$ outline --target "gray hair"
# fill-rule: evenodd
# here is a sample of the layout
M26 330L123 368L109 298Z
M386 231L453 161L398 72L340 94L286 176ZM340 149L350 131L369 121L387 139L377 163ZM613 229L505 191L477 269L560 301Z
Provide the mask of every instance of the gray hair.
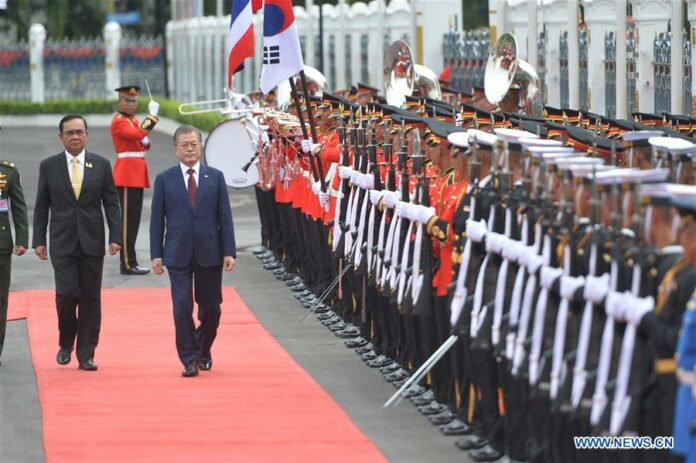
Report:
M174 144L176 145L178 137L182 134L195 133L197 134L199 142L203 143L202 142L202 136L200 131L198 128L191 125L186 125L186 124L178 127L174 133L173 138Z

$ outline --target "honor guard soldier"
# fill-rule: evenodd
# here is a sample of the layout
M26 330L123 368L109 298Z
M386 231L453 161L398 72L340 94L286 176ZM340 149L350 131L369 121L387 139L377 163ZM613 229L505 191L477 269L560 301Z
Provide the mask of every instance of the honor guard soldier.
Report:
M19 172L13 163L6 161L0 161L0 356L3 348L6 326L11 268L11 260L12 252L19 257L26 252L28 245L28 226L26 205L21 185ZM10 209L15 230L15 238L13 243L10 222Z
M144 188L149 188L149 182L146 158L146 151L150 149L151 145L148 135L158 122L159 103L151 100L148 107L149 113L141 123L135 115L140 87L132 85L117 88L118 96L118 111L113 117L110 129L113 143L117 158L115 162L113 175L115 183L118 189L122 216L123 247L120 253L120 273L127 275L143 275L149 273L149 269L138 266L135 247L141 216Z

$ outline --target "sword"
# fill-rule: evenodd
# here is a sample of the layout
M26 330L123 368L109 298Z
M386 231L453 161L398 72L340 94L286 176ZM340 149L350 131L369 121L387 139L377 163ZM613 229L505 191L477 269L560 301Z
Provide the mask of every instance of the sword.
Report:
M150 89L147 79L145 79L146 88L148 93L148 95L150 99L150 101L154 101L153 100Z

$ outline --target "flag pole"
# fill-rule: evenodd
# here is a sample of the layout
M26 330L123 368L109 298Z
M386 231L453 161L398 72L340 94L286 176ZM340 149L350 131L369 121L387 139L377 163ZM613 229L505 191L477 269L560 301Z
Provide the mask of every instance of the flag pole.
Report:
M307 106L307 114L309 121L310 128L312 136L312 140L316 143L318 141L314 118L312 113L312 109L309 103L309 95L307 82L305 74L304 69L299 72L302 85L303 93L305 96L305 101L307 101L306 108ZM322 191L326 192L324 181L325 177L324 176L323 167L320 160L320 155L316 153L316 157L318 168L319 174L321 178Z
M300 105L296 87L293 77L288 78L290 84L293 101L297 111L301 126L302 132L304 139L308 139L310 138L307 131L304 120L304 116L301 105ZM316 161L310 151L309 155L310 159L310 163L313 175L314 181L321 181L322 191L326 192L325 191L324 178L319 176L315 162ZM305 103L309 106L308 102Z

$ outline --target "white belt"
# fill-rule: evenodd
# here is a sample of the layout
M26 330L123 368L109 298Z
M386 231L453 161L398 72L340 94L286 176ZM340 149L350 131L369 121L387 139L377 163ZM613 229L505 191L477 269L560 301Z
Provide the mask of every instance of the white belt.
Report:
M117 158L145 158L145 152L143 151L134 152L132 151L127 151L129 152L125 152L117 153Z

